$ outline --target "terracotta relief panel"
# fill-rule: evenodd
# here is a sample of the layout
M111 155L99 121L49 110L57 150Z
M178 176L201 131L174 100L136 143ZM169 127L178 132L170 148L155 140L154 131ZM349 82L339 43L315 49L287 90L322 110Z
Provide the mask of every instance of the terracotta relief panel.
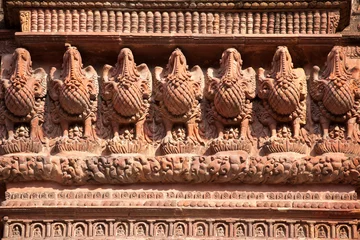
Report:
M45 99L47 92L47 75L43 68L32 69L32 63L30 53L25 49L21 48L17 48L13 54L11 60L11 64L10 68L3 71L0 88L1 119L0 123L5 127L5 131L2 136L4 139L0 146L1 153L5 154L21 152L32 152L36 153L41 152L43 148L44 138L42 127L44 120L44 109Z

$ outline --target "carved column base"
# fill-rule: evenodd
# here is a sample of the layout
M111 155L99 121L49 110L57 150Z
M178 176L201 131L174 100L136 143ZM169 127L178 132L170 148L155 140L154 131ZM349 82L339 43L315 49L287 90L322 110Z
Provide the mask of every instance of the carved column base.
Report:
M300 141L301 140L282 138L278 138L273 140L269 140L264 144L263 149L264 150L266 154L274 153L287 152L293 152L301 154L305 154L308 152L309 148L307 144Z
M139 153L145 147L145 143L143 141L133 140L132 141L126 140L121 140L117 141L113 139L112 139L107 142L107 147L111 154L112 153L116 154L135 153Z
M38 153L42 151L43 149L43 144L39 141L34 141L30 139L22 139L18 140L14 139L12 140L6 140L1 143L0 148L0 154L10 154L14 153L27 152Z
M252 145L251 142L247 141L248 140L234 139L227 140L221 139L214 139L210 144L211 151L214 153L216 153L224 151L244 151L250 154Z
M358 143L351 140L325 139L321 139L315 144L314 149L317 154L334 153L339 153L350 154L359 155L360 153L360 146Z

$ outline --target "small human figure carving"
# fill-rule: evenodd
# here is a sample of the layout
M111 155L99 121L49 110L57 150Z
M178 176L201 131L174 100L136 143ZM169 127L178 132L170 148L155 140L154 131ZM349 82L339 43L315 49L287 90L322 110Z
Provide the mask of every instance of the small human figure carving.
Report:
M225 231L223 226L219 226L216 230L217 230L217 236L220 237L224 237L225 235Z
M184 236L185 234L184 235L184 230L183 226L179 224L180 225L177 225L175 232L175 236Z
M276 237L284 238L285 236L284 228L281 226L277 228L276 231Z
M116 236L126 236L126 232L124 227L121 223L117 228L116 231Z
M339 238L342 239L348 239L349 237L348 236L347 229L346 231L345 227L341 227L340 229Z
M80 226L78 226L75 231L75 236L78 237L83 237L84 236L84 232L82 227Z
M165 229L163 225L161 224L159 225L158 226L156 230L156 236L165 236Z
M20 237L21 235L20 229L19 226L16 225L12 230L12 236L15 237Z
M300 238L305 238L306 236L303 226L299 226L297 232L297 237Z
M136 229L136 235L139 236L145 236L145 230L143 225L138 225Z
M327 235L325 230L323 226L321 226L318 231L318 237L321 238L326 238L327 236L325 235Z
M257 226L259 227L256 227L255 232L255 237L264 237L264 231L262 227L261 226Z
M240 237L245 236L244 231L242 226L238 226L240 227L237 227L236 232L236 237Z
M98 226L97 224L96 230L96 234L94 235L99 236L104 236L105 235L104 230L104 229L103 225L99 224Z
M204 230L203 226L199 225L198 227L197 225L197 229L196 236L204 236Z
M40 227L35 227L33 231L33 236L36 237L42 237L42 235Z
M54 229L54 237L62 237L63 236L62 229L60 225L56 225Z

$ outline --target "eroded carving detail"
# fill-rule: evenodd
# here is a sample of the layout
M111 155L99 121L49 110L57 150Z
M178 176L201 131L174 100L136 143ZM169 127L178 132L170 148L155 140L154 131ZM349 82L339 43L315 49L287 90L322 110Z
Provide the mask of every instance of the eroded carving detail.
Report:
M104 115L104 121L111 125L113 130L114 138L108 142L108 147L111 153L120 153L139 152L147 137L144 128L144 124L149 107L149 99L151 95L152 87L152 82L151 73L146 64L136 66L133 55L130 49L124 48L119 53L117 63L115 67L104 65L103 76L102 96L105 101L103 105ZM135 139L122 139L119 135L119 127L125 126L131 124L135 124Z
M360 149L358 145L360 141L358 134L359 111L360 99L359 83L354 77L355 71L350 71L346 65L346 57L345 50L339 46L335 46L329 54L327 59L326 68L319 78L319 68L315 65L310 87L310 94L315 104L312 105L312 117L316 122L320 122L322 130L322 139L317 142L315 149L319 154L330 152L339 152L351 154L356 154L360 153Z
M307 93L306 78L304 70L300 68L294 69L291 56L286 46L279 46L273 58L272 67L270 73L265 76L265 70L261 68L259 70L258 96L262 99L262 107L258 115L259 121L268 126L271 132L271 138L264 146L268 152L291 152L306 153L307 148L301 133L301 125L306 124L306 97ZM291 123L291 136L282 136L278 137L277 128L278 124L283 124L283 127L287 127L286 123Z
M5 125L7 132L7 137L1 144L0 149L2 153L31 152L39 153L42 150L44 139L42 127L44 120L44 110L45 98L47 90L47 75L43 68L32 69L32 63L30 53L25 49L21 48L17 48L12 57L11 68L3 73L1 84L1 94L0 92L1 106L0 110L1 114L0 121Z
M211 113L214 118L218 133L218 138L211 143L212 150L216 152L220 151L243 150L250 153L251 148L251 144L249 141L249 123L252 119L252 101L255 97L255 89L256 85L255 76L255 72L252 67L242 70L242 66L243 62L240 54L235 48L230 48L225 50L220 61L220 68L218 69L209 68L207 71L207 97L211 102ZM239 124L240 130L237 138L233 137L224 136L224 126L235 125Z
M57 151L83 151L94 152L98 151L99 144L96 140L96 134L93 125L97 118L97 101L99 89L98 90L97 74L93 67L89 66L83 69L82 59L80 54L76 47L66 44L67 50L64 55L63 60L63 64L61 74L59 79L55 78L56 68L52 68L50 72L50 88L49 92L53 105L51 109L51 118L54 123L60 124L62 131L62 137L57 141L56 145ZM74 131L74 135L69 133Z
M198 124L201 112L200 111L200 101L202 98L202 92L204 79L202 71L199 66L194 66L189 72L186 59L180 49L175 49L171 55L168 63L165 69L158 67L155 68L156 89L155 98L158 101L159 109L163 118L166 135L162 142L162 149L165 154L191 152L192 146L203 142L200 136ZM176 140L174 138L172 132L174 124L186 124L186 139Z

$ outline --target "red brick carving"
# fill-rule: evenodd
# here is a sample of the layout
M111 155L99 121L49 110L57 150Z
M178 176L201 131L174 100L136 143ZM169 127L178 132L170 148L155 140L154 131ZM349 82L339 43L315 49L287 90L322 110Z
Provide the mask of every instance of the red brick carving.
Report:
M209 68L207 71L207 97L211 102L211 113L214 118L218 133L218 138L211 143L213 151L236 150L244 150L250 152L251 145L248 141L249 129L249 123L252 118L252 101L255 97L255 91L256 85L255 76L255 72L253 68L242 69L243 62L240 54L235 48L230 48L225 50L220 61L220 68L218 69ZM238 139L224 139L224 127L229 125L233 126L238 124L240 129Z
M322 135L323 139L318 142L315 148L318 153L335 152L351 153L358 154L360 151L358 144L359 140L358 133L359 112L358 107L360 103L360 95L358 79L354 75L357 71L348 69L346 65L346 54L345 49L339 46L335 46L328 55L327 59L326 68L319 78L319 68L315 65L310 87L310 94L315 104L312 105L312 117L315 121L320 122L322 130Z
M10 69L4 72L1 81L1 90L0 94L1 104L1 122L6 126L7 138L0 146L2 153L29 152L38 152L42 151L42 143L44 140L42 125L44 121L44 110L45 98L47 90L47 75L43 68L32 70L32 63L30 53L25 49L21 48L17 48L13 54L11 61L11 65Z
M133 54L130 49L124 48L119 53L117 63L115 67L107 65L104 66L103 73L102 96L105 101L103 105L104 115L104 121L112 126L114 137L108 144L109 150L114 153L122 153L135 151L129 146L139 147L146 139L146 135L144 131L144 124L149 107L149 100L152 90L152 82L151 73L146 64L143 64L136 66ZM135 124L135 139L132 141L127 139L119 134L119 127L123 127L130 124Z
M69 150L76 151L88 151L93 152L97 145L95 141L96 136L93 124L96 120L98 90L97 74L93 67L89 66L83 69L81 56L78 50L74 47L67 44L67 50L64 55L63 60L63 64L60 78L55 77L56 68L52 68L50 72L50 86L49 93L53 104L51 113L51 118L54 123L60 124L62 131L62 137L57 143L57 147L59 151L65 151Z
M195 66L189 71L185 56L180 49L176 49L172 53L165 69L158 67L155 68L155 85L156 89L155 94L155 98L158 102L160 112L163 119L166 135L162 142L162 150L166 153L172 153L191 152L191 145L197 144L203 142L199 133L198 122L201 113L199 100L202 100L202 95L204 80L203 73L199 66ZM177 139L174 139L172 132L174 124L186 124L186 137Z
M271 71L265 75L265 70L261 68L259 70L258 96L263 100L261 111L258 115L260 121L269 127L271 134L271 139L266 147L269 152L278 152L293 151L301 153L306 153L302 143L297 143L301 136L300 127L306 123L306 99L307 93L306 76L304 70L300 68L294 69L291 56L286 46L279 46L273 58L272 67ZM283 136L277 132L277 126L281 124L286 128L289 122L291 129L290 136Z

